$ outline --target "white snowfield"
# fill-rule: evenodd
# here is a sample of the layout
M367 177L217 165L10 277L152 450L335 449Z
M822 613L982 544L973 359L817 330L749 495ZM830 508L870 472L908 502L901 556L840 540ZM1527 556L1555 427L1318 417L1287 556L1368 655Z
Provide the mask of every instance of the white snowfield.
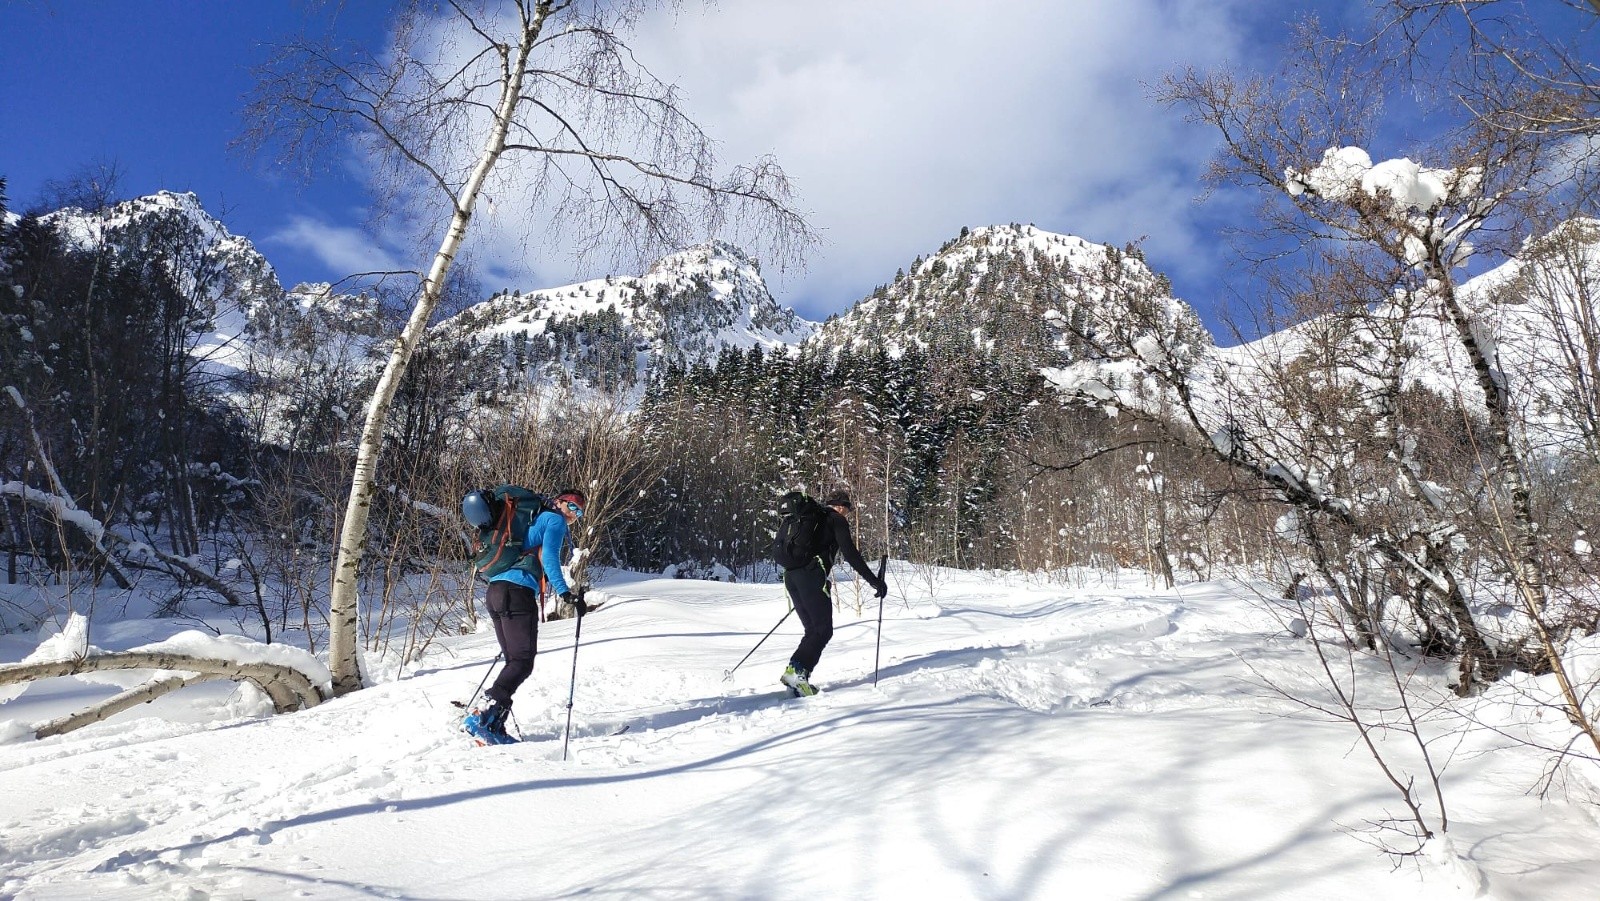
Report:
M458 638L401 677L298 714L259 717L242 693L222 709L178 695L66 736L0 744L0 898L810 899L1593 899L1600 890L1600 825L1572 788L1539 798L1547 757L1486 730L1432 749L1446 769L1451 839L1397 865L1371 845L1396 836L1369 828L1404 809L1349 727L1307 713L1263 684L1320 699L1313 652L1263 596L1238 583L1205 583L1156 592L1142 579L1075 575L1069 585L1033 577L952 573L934 578L906 567L891 571L877 684L873 683L878 606L868 595L844 608L815 679L826 693L805 701L784 698L776 680L801 631L792 615L728 680L723 676L786 611L780 587L615 575L594 595L607 603L582 622L568 759L561 759L575 623L545 624L537 666L513 710L525 743L479 749L456 730L460 712L496 654L489 632ZM41 721L83 696L57 679L0 706L0 720ZM1413 760L1406 743L1394 735L1381 744L1403 764Z

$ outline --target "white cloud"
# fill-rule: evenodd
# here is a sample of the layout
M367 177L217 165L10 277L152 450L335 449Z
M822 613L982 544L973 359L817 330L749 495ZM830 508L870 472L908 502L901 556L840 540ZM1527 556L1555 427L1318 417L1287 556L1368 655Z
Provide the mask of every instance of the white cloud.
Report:
M982 5L954 0L813 0L780 4L766 0L726 0L707 10L691 0L683 13L652 15L629 41L636 57L661 79L679 86L688 113L719 143L720 158L731 166L771 153L799 186L799 205L826 239L803 272L767 273L777 298L815 319L843 309L966 227L1018 221L1115 245L1148 236L1146 250L1156 268L1175 273L1211 267L1210 243L1202 241L1191 202L1201 190L1197 176L1212 149L1211 136L1148 98L1161 77L1183 65L1215 66L1248 50L1234 0L1200 3L1168 0L1021 0ZM469 245L484 269L523 287L541 287L607 274L574 269L558 235L524 235L525 217L481 209Z
M286 246L316 258L334 272L349 274L364 272L392 272L416 268L414 264L405 262L374 241L368 230L354 227L333 225L307 216L293 216L288 226L269 235L267 241Z
M1000 5L948 0L815 0L805 3L725 2L715 9L650 20L633 45L657 74L682 85L687 105L732 161L772 152L799 185L803 203L829 239L802 276L775 285L781 299L796 301L812 316L838 311L966 227L1016 221L1116 244L1146 236L1153 263L1194 251L1190 204L1201 188L1194 179L1211 150L1210 136L1182 123L1182 112L1161 108L1148 98L1151 86L1180 65L1212 66L1239 54L1242 35L1229 3L1181 3L1168 0L1014 0Z

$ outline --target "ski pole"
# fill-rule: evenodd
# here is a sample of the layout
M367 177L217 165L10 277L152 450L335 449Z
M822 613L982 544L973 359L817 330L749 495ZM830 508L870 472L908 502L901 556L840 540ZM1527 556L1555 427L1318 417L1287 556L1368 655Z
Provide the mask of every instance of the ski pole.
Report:
M726 671L724 675L724 681L731 679L732 673L740 667L776 630L794 611L792 605L785 614L763 638L732 668Z
M881 594L878 599L879 603L876 646L875 651L873 684L877 685L879 670L879 657L881 649L882 617L883 617L884 598ZM881 559L878 574L879 581L884 584L888 555L884 554Z
M567 752L570 732L577 668L577 656L583 615L578 615L576 623L573 642L573 660L571 678L569 684L569 696L567 704L566 726L563 742L563 761L567 760ZM580 586L577 593L580 604L586 593L586 586Z
M500 660L503 652L499 652L490 665L479 685L475 690L471 698L465 708L470 712L476 702L478 696L491 673Z

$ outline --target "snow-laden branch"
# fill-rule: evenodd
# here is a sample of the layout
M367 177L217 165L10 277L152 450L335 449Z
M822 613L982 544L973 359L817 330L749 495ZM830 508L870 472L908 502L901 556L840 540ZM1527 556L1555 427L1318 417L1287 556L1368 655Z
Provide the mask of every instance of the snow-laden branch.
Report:
M221 673L201 673L175 674L157 678L107 699L85 710L63 716L31 727L36 739L42 739L66 733L107 719L123 711L149 702L184 687L227 678Z
M1291 166L1284 173L1283 188L1292 197L1311 195L1336 204L1355 206L1367 198L1381 202L1383 216L1409 265L1421 268L1437 262L1450 269L1466 266L1474 250L1468 237L1482 225L1491 201L1477 197L1483 186L1484 171L1481 166L1447 169L1427 168L1407 158L1387 160L1374 164L1365 149L1349 146L1326 149L1321 163L1303 172ZM1444 211L1453 207L1460 210L1452 220Z
M52 494L42 495L38 500L54 497L49 502L59 523L72 522L85 531L95 550L104 560L114 580L120 588L130 588L132 583L103 544L105 530L99 522L76 507L56 471L32 422L31 412L18 389L8 385L5 391L27 420L30 437L37 457L52 489ZM12 486L21 486L22 491L17 495L26 501L35 502L27 487L17 481L0 486L0 494L4 494Z
M106 528L97 518L75 506L69 499L36 489L16 481L0 483L0 496L11 496L45 511L63 525L69 525L78 530L111 565L121 567L107 546L119 547L132 562L143 556L151 557L218 593L232 606L246 606L246 600L218 576L189 559L168 553L148 544L135 541Z

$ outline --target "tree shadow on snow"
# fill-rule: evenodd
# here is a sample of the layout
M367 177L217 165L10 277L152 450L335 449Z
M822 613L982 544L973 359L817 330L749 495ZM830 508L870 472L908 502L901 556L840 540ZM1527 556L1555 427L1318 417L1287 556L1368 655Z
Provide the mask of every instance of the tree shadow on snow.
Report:
M1128 882L1114 897L1160 901L1252 882L1264 897L1292 897L1320 877L1337 876L1349 858L1309 853L1320 843L1348 841L1333 826L1371 811L1382 793L1322 798L1262 841L1228 840L1218 847L1213 832L1252 815L1249 810L1219 810L1211 781L1220 773L1237 773L1264 736L1245 729L1204 732L1205 712L1174 715L1173 731L1195 730L1189 741L1172 739L1157 752L1134 746L1120 759L1104 759L1104 736L1076 748L1071 741L1042 742L1036 730L1043 715L1023 710L977 709L953 699L934 703L887 703L808 716L703 757L640 770L537 778L419 798L357 803L263 823L254 829L173 848L120 856L118 867L237 838L373 815L419 813L496 797L535 810L545 792L580 787L643 785L681 775L751 768L759 772L755 790L730 787L753 784L739 777L659 822L628 824L624 830L648 831L651 840L634 843L626 861L611 856L605 864L609 892L620 898L654 885L688 859L737 861L737 870L720 872L717 883L698 886L694 896L715 899L781 895L778 879L794 851L779 841L768 851L751 848L750 837L808 830L819 808L842 811L833 828L847 824L851 841L889 848L912 840L953 874L952 894L976 897L1045 898L1077 865L1104 865L1105 833L1143 837L1126 847ZM1098 711L1072 710L1053 715L1063 738L1105 722ZM871 726L873 754L865 754L852 742L816 742L830 732ZM855 896L871 896L899 878L912 885L918 873L881 872ZM981 786L953 817L947 788ZM1029 817L1022 846L996 852L993 836L1018 841L1017 818ZM723 700L733 713L777 702L746 697ZM738 829L706 830L704 823L741 824ZM653 722L676 719L664 711Z

